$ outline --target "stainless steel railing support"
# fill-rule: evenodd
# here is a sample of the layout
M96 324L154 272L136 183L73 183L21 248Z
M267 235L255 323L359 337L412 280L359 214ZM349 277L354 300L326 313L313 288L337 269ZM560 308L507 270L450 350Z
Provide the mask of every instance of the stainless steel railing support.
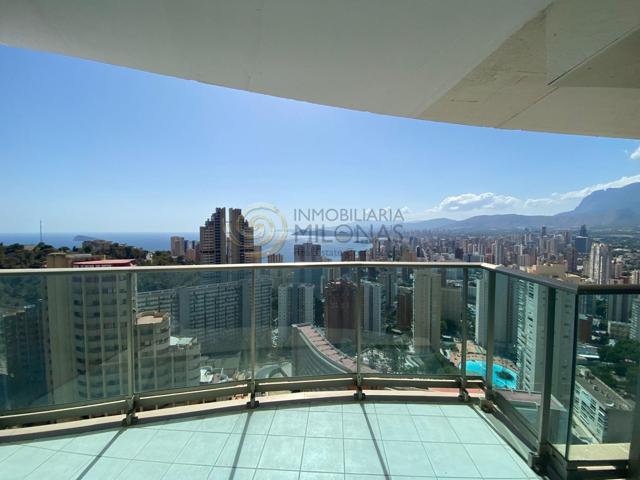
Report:
M539 468L548 463L545 457L549 454L550 436L551 397L554 354L555 321L556 311L556 301L557 291L553 288L548 288L546 315L544 326L544 364L540 414L538 420L538 428L537 451L530 459L530 465Z
M629 472L628 479L639 480L640 478L640 414L637 403L633 418L633 424L629 455ZM640 381L638 381L637 384L636 398L640 398ZM640 372L638 372L638 376L640 380Z
M356 304L355 308L356 330L356 392L353 397L357 400L365 400L365 394L363 393L362 372L362 328L363 324L362 313L362 303L364 299L360 280L360 269L356 267Z
M249 383L250 389L250 399L246 406L252 409L257 407L259 403L256 399L256 336L256 303L255 299L256 295L256 270L252 268L250 295L250 362L251 378Z
M487 328L486 364L486 400L491 401L493 398L493 367L494 355L495 333L495 329L496 277L496 271L488 271L488 291Z
M137 304L136 300L137 284L137 274L134 272L129 272L128 276L129 288L127 289L129 297L127 300L130 306L130 319L127 330L127 412L122 424L128 426L136 423L137 419L135 414L137 409L137 402L138 398L135 392L135 375L136 371L135 364L136 360L135 343L134 339L135 333L135 326L137 314Z
M467 359L468 326L468 289L469 275L468 268L463 268L463 279L461 304L462 338L460 365L460 376L459 399L462 401L469 401L469 395L466 389L467 383L466 365Z

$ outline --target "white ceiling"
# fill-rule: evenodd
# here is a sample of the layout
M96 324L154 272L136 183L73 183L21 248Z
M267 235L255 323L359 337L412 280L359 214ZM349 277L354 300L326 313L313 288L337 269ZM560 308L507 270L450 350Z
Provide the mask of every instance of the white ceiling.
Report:
M598 0L598 5L612 1L627 8L625 21L611 21L612 13L594 7L588 14L609 19L599 23L608 35L579 28L591 19L573 15L576 0L561 0L547 9L552 0L224 0L142 0L120 1L90 0L0 0L0 43L60 53L218 85L330 105L394 115L500 127L625 136L640 136L640 118L632 129L619 129L616 118L606 118L607 125L597 119L583 127L580 121L586 111L572 117L573 102L584 100L575 87L550 85L556 78L585 62L638 25L632 13L635 4L626 0ZM549 25L562 29L563 22L570 24L577 34L553 40L560 54L553 57L547 54ZM548 116L545 105L556 103L569 113L560 125ZM580 36L595 40L580 43ZM596 6L595 0L581 0Z

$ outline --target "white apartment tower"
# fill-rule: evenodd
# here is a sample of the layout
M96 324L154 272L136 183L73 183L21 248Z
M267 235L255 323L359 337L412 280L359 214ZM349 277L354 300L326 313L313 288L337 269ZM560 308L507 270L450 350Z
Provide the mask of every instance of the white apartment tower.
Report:
M371 333L382 334L382 296L383 286L379 283L367 281L362 281L363 295L363 314L364 330Z
M416 353L439 352L440 348L440 336L442 288L442 280L441 275L430 269L419 268L415 270L414 277L414 293L413 298L414 320L414 340Z
M310 284L301 284L291 283L278 286L278 345L282 347L288 345L290 341L291 325L295 324L308 323L312 324L314 320L314 286Z
M600 284L607 284L611 275L611 258L609 250L606 244L596 242L592 244L590 252L588 276L594 282Z

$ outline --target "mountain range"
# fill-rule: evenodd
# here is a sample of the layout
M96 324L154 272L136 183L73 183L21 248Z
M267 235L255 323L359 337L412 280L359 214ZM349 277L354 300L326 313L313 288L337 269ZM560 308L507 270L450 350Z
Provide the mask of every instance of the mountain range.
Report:
M543 225L553 228L576 228L583 224L593 227L640 227L640 183L634 183L623 187L596 191L583 198L579 205L571 211L550 215L531 215L509 214L481 215L462 220L456 220L445 218L439 218L423 221L405 223L403 227L413 230L500 230L526 228L538 228Z

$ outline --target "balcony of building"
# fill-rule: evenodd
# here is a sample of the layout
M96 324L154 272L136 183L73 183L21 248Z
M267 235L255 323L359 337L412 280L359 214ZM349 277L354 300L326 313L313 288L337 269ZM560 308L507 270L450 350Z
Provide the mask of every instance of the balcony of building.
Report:
M636 413L637 365L603 365L591 344L593 310L618 299L639 317L621 322L627 335L640 330L638 287L587 286L556 282L485 264L350 263L166 268L49 269L0 272L0 477L120 478L266 478L535 478L637 477L640 470L640 416ZM251 1L243 2L94 2L27 0L0 2L0 44L49 51L212 84L351 109L421 119L509 129L638 138L640 9L634 0L518 0L386 2ZM138 316L142 311L169 317L170 329L147 329L144 338Z
M630 305L640 304L638 286L573 285L487 264L441 263L334 262L299 264L211 265L184 267L117 267L129 309L113 318L88 315L69 287L114 274L110 269L9 270L0 272L0 302L14 305L0 316L0 401L0 468L8 478L34 477L48 471L52 478L138 478L171 478L184 466L183 477L208 478L290 478L487 478L619 478L633 473L638 433L633 368L607 375L606 363L594 362L587 337L597 328L583 319L597 304L621 298ZM123 293L103 292L100 303Z
M294 395L288 401L265 399L258 409L248 410L236 402L235 408L224 402L196 407L167 409L159 419L157 410L150 416L141 415L136 426L118 427L100 422L80 421L76 433L59 435L55 431L39 432L35 439L14 441L0 445L0 466L4 478L93 479L133 478L138 479L329 479L496 478L523 479L540 478L503 438L481 411L471 405L460 404L455 397L444 403L427 403L421 395L413 401L372 400L359 403L345 394L332 398L317 398Z

